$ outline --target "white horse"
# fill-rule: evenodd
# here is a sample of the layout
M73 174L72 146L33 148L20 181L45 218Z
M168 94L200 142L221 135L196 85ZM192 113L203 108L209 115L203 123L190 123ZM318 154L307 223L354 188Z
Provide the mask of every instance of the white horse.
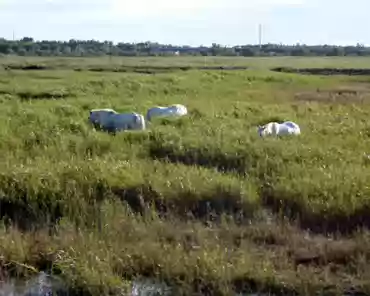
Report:
M151 108L147 111L146 118L149 122L153 117L180 117L188 114L187 108L183 105L179 104L175 104L167 107L158 106Z
M120 131L125 130L145 130L146 126L144 116L140 114L134 112L128 113L118 113L111 109L95 109L90 111L89 121L93 124L95 128L100 128L107 131L112 132Z
M258 132L261 137L262 137L270 135L276 136L293 135L300 135L301 131L300 132L300 127L295 123L291 121L287 121L282 123L272 122L269 123L258 127Z

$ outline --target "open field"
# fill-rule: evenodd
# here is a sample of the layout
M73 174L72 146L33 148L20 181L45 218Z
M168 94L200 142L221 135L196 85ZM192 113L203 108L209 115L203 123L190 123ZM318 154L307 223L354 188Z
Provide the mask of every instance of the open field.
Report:
M203 57L131 57L109 57L90 58L38 57L0 56L0 64L4 67L11 65L43 65L55 69L76 69L101 68L111 68L123 66L130 67L186 67L219 66L247 66L256 69L267 69L277 67L294 67L303 68L307 67L332 68L370 68L370 57L274 57L265 57L261 58L249 57L215 57L211 56Z
M174 295L230 295L234 292L271 292L278 295L340 295L346 292L370 294L370 184L370 76L320 75L302 75L269 71L272 67L370 68L370 58L206 58L207 66L247 66L248 70L173 70L156 75L133 73L133 66L159 67L204 66L204 58L89 59L15 58L2 57L0 64L13 67L0 70L0 215L3 219L0 235L0 277L29 276L41 269L61 276L73 293L83 292L87 295L125 294L133 279L141 276L158 278L175 287ZM91 108L106 108L143 113L151 106L179 103L188 106L190 116L176 120L156 120L145 132L126 132L113 136L93 130L86 120ZM256 125L274 121L292 120L300 124L302 136L293 138L258 138ZM99 67L110 70L118 65L127 71L73 71ZM47 65L43 70L21 70L24 65Z

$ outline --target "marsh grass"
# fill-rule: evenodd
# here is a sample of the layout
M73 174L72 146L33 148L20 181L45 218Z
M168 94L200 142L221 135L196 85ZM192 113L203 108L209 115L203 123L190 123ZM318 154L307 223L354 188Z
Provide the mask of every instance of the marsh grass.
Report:
M242 61L252 69L236 71L181 71L151 75L126 72L72 71L73 67L103 67L102 60L56 60L37 61L47 68L7 70L0 72L0 164L0 215L3 221L0 237L0 268L4 276L27 276L39 270L48 271L61 276L76 294L83 292L94 295L126 293L133 279L140 277L154 277L173 286L177 294L228 295L233 292L262 291L283 295L312 295L316 293L330 295L351 290L368 292L369 240L366 228L370 226L369 183L370 128L368 121L370 106L366 100L352 99L345 103L318 99L297 100L296 95L304 92L313 97L325 91L344 92L343 85L350 89L352 97L361 96L369 81L364 77L324 77L270 72L249 58ZM166 105L179 102L189 108L189 116L178 119L157 119L150 123L148 131L119 133L114 136L94 130L87 122L88 110L94 108L113 108L120 112L133 111L144 114L152 105ZM267 122L293 120L300 124L303 135L293 138L258 138L257 126ZM213 61L214 65L243 63L238 60L221 59ZM325 65L345 62L337 59L321 60ZM179 65L181 61L172 58L171 63ZM309 62L295 60L297 66ZM281 61L270 59L267 65ZM158 61L149 59L154 67ZM132 66L131 58L125 66Z

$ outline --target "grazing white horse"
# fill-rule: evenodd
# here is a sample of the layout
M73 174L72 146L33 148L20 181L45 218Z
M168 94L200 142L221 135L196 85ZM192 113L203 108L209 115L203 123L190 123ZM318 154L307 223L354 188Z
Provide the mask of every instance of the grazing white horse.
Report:
M144 116L140 114L134 112L128 113L118 113L111 109L96 109L90 111L90 115L89 119L95 127L98 127L104 130L111 132L126 130L145 130L146 126Z
M188 114L187 108L183 105L179 104L175 104L167 107L158 106L151 108L147 111L146 118L149 122L153 117L180 117Z
M300 128L297 124L291 121L287 121L282 123L272 122L269 123L258 127L258 132L261 137L267 136L270 135L276 136L291 135L298 135L301 133Z

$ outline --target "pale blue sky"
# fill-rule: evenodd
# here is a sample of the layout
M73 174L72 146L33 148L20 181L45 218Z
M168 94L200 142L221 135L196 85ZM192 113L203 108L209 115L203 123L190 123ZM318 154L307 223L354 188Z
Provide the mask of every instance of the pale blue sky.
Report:
M370 0L231 0L85 0L0 0L0 37L11 39L14 29L16 38L31 36L38 40L43 39L65 40L72 39L92 39L130 42L153 41L164 43L198 45L209 45L213 42L228 45L258 43L258 22L263 23L263 42L294 44L298 42L309 44L352 44L361 43L370 45L369 27L365 17L370 15Z

